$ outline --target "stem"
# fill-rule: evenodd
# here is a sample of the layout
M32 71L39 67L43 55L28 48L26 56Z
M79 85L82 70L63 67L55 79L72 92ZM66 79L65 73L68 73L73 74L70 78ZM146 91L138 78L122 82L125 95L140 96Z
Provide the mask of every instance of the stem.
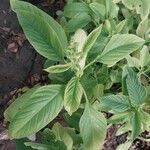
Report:
M98 57L85 66L83 70L87 69L88 67L95 63Z
M85 97L86 103L89 104L89 101L86 93L83 87L83 92Z

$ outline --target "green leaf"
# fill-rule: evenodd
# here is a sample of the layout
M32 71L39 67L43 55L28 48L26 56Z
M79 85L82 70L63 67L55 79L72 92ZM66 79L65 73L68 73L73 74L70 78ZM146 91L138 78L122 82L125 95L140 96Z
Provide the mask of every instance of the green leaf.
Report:
M69 69L70 69L72 64L70 63L66 64L63 64L52 66L46 69L43 69L46 71L50 73L59 73L67 71Z
M140 112L136 111L133 113L132 119L131 117L132 131L132 135L131 136L132 140L136 140L134 139L139 136L141 132L141 128L142 126L141 121L141 117Z
M78 109L78 110L71 115L71 116L67 113L64 114L63 117L69 126L76 129L78 132L79 130L79 121L83 112L83 110L82 109Z
M150 12L150 5L149 0L137 0L137 4L138 4L136 8L137 13L140 14L140 15L143 20L146 16L147 18Z
M58 150L58 149L52 146L44 144L31 142L26 142L25 145L28 146L32 147L33 149L40 150Z
M65 31L70 32L74 32L78 29L84 28L84 27L88 25L88 24L91 20L91 18L88 14L82 13L84 14L79 14L77 15L73 18L68 21L65 26Z
M122 0L122 2L127 8L132 10L136 9L136 12L141 15L141 18L147 17L149 15L150 9L150 5L149 0Z
M81 16L82 13L86 14L84 13L88 14L89 10L88 5L85 4L87 3L73 2L75 3L70 3L65 6L64 11L64 16L70 18L76 17L75 16L80 14Z
M140 60L134 57L132 57L129 55L125 58L127 59L127 63L129 67L135 67L139 69L140 67Z
M26 2L15 0L11 0L11 5L12 9L16 12L20 23L24 31L26 36L30 42L37 51L39 53L43 56L49 59L54 60L62 60L64 56L64 50L66 49L67 45L67 38L62 28L55 20L45 13L31 4L30 4Z
M73 140L69 134L67 133L66 129L61 126L61 124L57 123L53 126L52 130L55 136L56 136L56 140L61 141L63 141L67 148L67 150L72 150L73 146Z
M147 46L144 46L140 52L140 61L141 67L149 66L150 64L150 54Z
M16 102L14 102L8 107L4 113L4 115L5 119L6 119L10 122L12 122L14 118L16 115L27 102L27 100L30 100L28 99L32 94L33 93L39 88L37 87L34 88L30 89L30 90L19 97L14 101Z
M122 33L125 29L126 27L127 29L127 20L125 20L121 21L119 24L117 24L116 28L115 33Z
M97 2L92 2L94 3L90 3L90 5L89 5L91 9L96 16L97 17L98 17L103 20L105 17L105 6L101 4L100 4Z
M134 106L140 106L140 104L144 102L147 95L147 93L145 87L141 85L141 84L138 80L138 76L136 74L131 68L126 67L124 68L127 74L125 75L127 75L126 80L126 85L130 100L131 100L131 104Z
M113 124L122 124L127 121L130 117L131 116L131 112L127 111L126 112L118 113L114 114L113 116L109 118L107 122Z
M144 43L144 40L134 35L130 34L116 34L115 36L114 34L106 46L102 53L98 58L99 61L103 63L109 65L107 66L112 66L119 61L124 58L131 53L135 51L141 47Z
M78 109L80 104L83 92L83 88L80 82L78 77L73 77L68 83L65 90L64 101L64 106L66 110L67 110L70 115Z
M9 136L12 138L20 138L28 136L33 134L38 131L44 127L51 121L56 117L61 110L63 106L63 94L64 88L60 85L50 85L46 86L40 87L33 91L29 91L25 94L26 95L21 97L12 104L13 106L7 109L6 113L10 121L9 130ZM15 111L15 116L10 114L15 109L15 105L18 110L19 107L19 109L16 113ZM24 104L19 104L22 102Z
M144 38L145 35L147 30L148 30L149 25L148 22L149 22L148 17L145 17L139 24L137 30L136 29L136 34L140 37Z
M128 141L124 143L123 143L118 146L116 150L129 150L132 145L132 141Z
M129 102L127 97L122 95L107 95L109 96L105 96L101 98L100 99L100 104L103 109L107 109L108 111L111 110L115 113L118 113L126 111L130 108Z
M100 34L102 29L102 25L100 25L100 26L92 31L88 36L83 47L83 51L84 53L88 53L92 47L95 43L97 39Z
M27 146L23 143L28 142L29 142L29 139L25 138L21 139L19 139L15 140L16 150L34 150L32 148Z
M132 10L135 9L135 8L137 5L138 0L122 0L122 2L127 8Z
M102 113L101 113L94 109L91 105L88 104L87 103L83 114L80 120L79 126L80 128L80 132L83 140L84 148L84 149L89 150L100 150L102 148L106 135L107 127L107 123L105 118Z

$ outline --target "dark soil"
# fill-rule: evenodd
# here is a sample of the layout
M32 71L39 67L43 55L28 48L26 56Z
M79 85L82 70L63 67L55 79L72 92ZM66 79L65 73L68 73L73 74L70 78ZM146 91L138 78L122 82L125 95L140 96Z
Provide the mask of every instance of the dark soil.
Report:
M20 93L20 88L27 87L31 87L37 84L43 84L47 82L47 77L42 70L43 65L45 60L42 56L38 55L34 49L29 43L25 37L16 17L15 13L10 10L9 0L0 0L0 138L6 129L6 124L4 120L3 113L8 106ZM63 9L64 4L63 0L57 0L53 4L51 0L26 0L31 2L35 5L39 7L52 16L56 19L56 11ZM105 150L115 150L118 145L126 141L126 134L118 137L115 136L118 126L112 126L108 131L108 133L105 145ZM0 140L0 150L16 150L14 142L9 140ZM147 148L147 144L140 140L136 140L133 145L133 149L140 150L146 150L150 149L150 147Z

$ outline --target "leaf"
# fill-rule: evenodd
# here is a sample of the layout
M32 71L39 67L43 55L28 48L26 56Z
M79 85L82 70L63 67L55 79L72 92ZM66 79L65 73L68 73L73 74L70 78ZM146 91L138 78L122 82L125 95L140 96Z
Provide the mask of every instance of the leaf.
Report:
M107 120L108 123L115 124L122 124L127 121L130 117L131 116L131 112L129 111L125 111L127 112L117 113L115 114Z
M75 128L78 132L79 130L79 121L83 112L82 109L78 109L78 110L71 115L71 116L67 113L66 112L63 116L64 119L70 127Z
M140 14L142 20L143 19L144 19L146 16L147 18L150 12L150 5L149 0L139 0L141 1L137 1L137 5L138 4L136 8L137 13Z
M148 20L149 22L148 17L145 17L139 24L136 31L136 34L140 37L144 38L144 36L146 32L147 31L149 26L148 22Z
M76 17L75 16L80 14L81 16L82 13L86 14L84 13L88 14L89 10L88 5L85 4L87 3L73 2L75 3L70 3L65 6L64 11L64 16L70 18Z
M15 0L11 0L11 5L12 9L16 12L20 23L24 31L26 36L30 42L37 51L39 53L43 56L49 59L54 60L62 60L64 56L64 50L66 49L67 45L67 38L61 26L51 17L42 11L31 4L30 4L26 2Z
M94 3L90 3L89 5L91 9L96 16L97 17L98 17L103 20L105 17L105 6L101 4L100 4L97 2L92 2Z
M65 128L62 127L61 124L57 123L53 126L52 130L55 136L56 136L56 140L63 141L67 148L67 150L72 150L73 146L73 140L70 135L69 135L65 129Z
M91 20L91 17L87 14L83 13L83 14L76 15L75 17L71 19L66 23L65 28L66 32L74 32L79 29L82 28L83 28L88 25L88 24Z
M122 0L122 2L127 8L132 10L136 9L136 12L141 15L142 20L144 17L147 17L150 11L150 5L149 0L131 0L133 1L129 0Z
M99 100L100 102L101 107L108 110L108 111L111 110L115 113L118 113L126 111L130 108L129 102L127 97L122 95L107 95L109 96L104 96Z
M98 58L99 61L103 63L109 65L107 66L112 66L119 61L124 58L131 53L135 51L141 47L144 43L144 40L134 35L130 34L116 34L115 36L114 34L106 46L101 54Z
M28 146L32 147L33 149L40 150L51 150L49 149L54 150L58 150L58 149L52 146L44 144L31 142L26 142L25 145Z
M127 59L127 63L129 67L135 67L139 69L140 67L140 60L134 57L132 57L129 55L125 58Z
M122 21L118 24L117 24L115 32L118 33L122 33L125 29L126 27L127 29L127 20L124 20Z
M124 143L119 145L116 150L129 150L130 146L131 148L132 142L133 141L128 141Z
M67 64L61 64L49 67L50 68L44 69L44 70L50 73L59 73L64 72L71 68L71 65L73 64L69 63Z
M10 120L9 131L9 136L12 138L22 138L33 134L36 132L37 132L44 127L51 121L56 117L61 110L63 106L63 94L64 88L60 85L47 85L49 86L45 86L37 88L31 95L31 91L27 91L30 92L25 94L28 96L23 96L21 97L13 103L13 107L10 106L6 114L9 114L6 116L10 116L12 115L8 113L10 113L15 109L15 105L18 110L18 104L19 106L19 110L20 111L16 112L15 116L9 117L13 120ZM20 103L22 102L23 104L21 105Z
M97 39L100 34L102 29L102 25L100 25L100 26L92 31L88 36L83 47L83 51L84 53L88 53L92 47L95 43Z
M65 90L64 101L64 106L67 111L70 115L78 109L80 104L83 92L83 88L80 82L78 77L73 77L68 83Z
M102 148L106 135L107 127L107 123L105 118L102 113L99 112L93 108L90 104L86 104L86 106L83 114L81 118L79 123L80 131L83 140L84 148L84 149L89 150L100 150Z
M142 83L139 83L138 78L136 74L131 68L127 67L124 68L127 74L125 75L127 75L126 80L126 85L130 100L131 100L131 104L134 106L140 106L140 104L144 102L147 95L147 93L145 87L140 84Z
M10 122L12 122L17 113L20 111L23 106L27 103L29 99L28 99L32 94L32 93L36 92L36 90L40 87L36 87L34 88L33 88L28 91L16 99L15 102L14 102L5 110L4 115L5 119L6 119Z
M135 9L135 8L137 5L138 0L122 0L122 2L127 8L132 10Z
M130 122L127 122L124 124L117 130L116 135L117 136L119 136L126 133L127 132L131 131L132 129ZM126 117L127 117L127 116L126 115Z
M139 136L141 132L141 126L142 128L141 120L141 116L139 112L137 111L136 110L133 114L132 119L131 117L132 131L132 135L131 136L132 140L136 140L134 139Z
M140 63L142 67L149 66L150 64L150 54L147 46L144 46L140 52Z
M25 138L21 139L18 139L13 142L15 142L16 150L34 150L30 147L25 146L25 144L24 143L29 141L29 139Z

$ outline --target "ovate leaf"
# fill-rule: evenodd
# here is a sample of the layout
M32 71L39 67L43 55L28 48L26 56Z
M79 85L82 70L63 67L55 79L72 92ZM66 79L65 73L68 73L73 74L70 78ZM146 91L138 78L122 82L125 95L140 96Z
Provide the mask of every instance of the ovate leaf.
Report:
M84 149L89 150L99 150L101 149L104 142L104 140L106 136L107 125L106 120L102 113L99 112L93 108L90 104L86 104L86 106L83 114L80 120L79 127L80 127L80 131L83 141L84 145Z
M64 72L71 68L71 63L67 63L69 64L63 64L52 66L46 69L43 69L46 71L50 73L59 73Z
M79 14L75 16L75 17L71 19L66 23L65 30L68 32L74 32L79 29L82 28L83 28L91 21L91 17L87 14L83 13L84 14Z
M116 34L115 36L114 34L106 46L101 55L100 55L98 60L103 63L109 65L107 66L112 66L119 61L124 58L131 53L135 51L141 47L144 43L144 41L143 39L131 34Z
M134 106L138 106L143 102L144 102L147 95L147 93L145 87L141 85L141 84L138 79L138 76L136 74L131 68L126 67L124 68L127 74L125 75L127 75L126 80L126 85L130 100L131 100L131 104Z
M105 96L100 99L100 105L105 111L105 109L109 111L110 110L112 110L114 112L119 112L117 113L127 111L129 108L130 107L129 102L127 97L122 95L107 95L109 96Z
M45 57L52 60L62 60L64 55L64 50L66 49L67 45L67 39L65 34L61 26L51 17L50 16L34 6L33 5L23 1L13 0L11 0L11 5L12 9L16 12L20 23L24 31L26 36L30 42L37 51L39 53Z
M86 3L74 2L75 3L70 3L65 6L64 11L64 16L70 18L72 18L79 14L86 14L84 13L88 14L89 10L88 4L87 6Z
M64 106L66 110L67 110L70 115L78 109L80 104L83 92L83 88L79 80L79 78L75 77L73 77L68 83L65 90L64 101Z
M13 103L13 107L8 108L8 112L7 110L6 113L10 121L9 130L9 136L12 138L20 138L28 136L33 134L37 132L45 126L56 117L61 110L63 106L63 94L64 88L60 85L49 85L47 86L40 87L30 93L30 91L26 93L28 96L23 96L17 100ZM12 110L14 110L16 105L17 110L19 107L19 111L15 112L15 116L11 116ZM19 104L22 102L24 104Z

